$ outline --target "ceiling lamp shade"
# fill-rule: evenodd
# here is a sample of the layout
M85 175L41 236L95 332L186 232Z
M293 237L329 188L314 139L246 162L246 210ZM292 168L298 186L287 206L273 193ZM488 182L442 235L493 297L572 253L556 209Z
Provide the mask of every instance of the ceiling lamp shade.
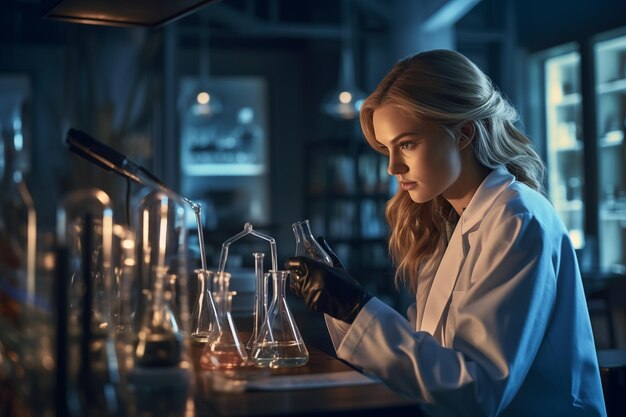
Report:
M197 87L189 98L188 109L189 114L195 118L208 119L212 118L223 110L222 102L210 87L209 78L209 48L208 44L209 32L208 28L205 28L201 36L201 44L199 72L199 79Z
M330 116L340 120L351 120L357 117L366 96L364 92L356 87L354 80L354 76L352 52L348 48L344 48L342 59L340 66L340 81L337 87L329 92L324 99L322 103L322 111Z
M43 0L44 17L48 19L62 20L77 23L111 26L126 26L159 27L194 12L208 4L220 0L179 0L175 1L167 0Z
M343 0L342 5L342 10L344 25L344 31L342 53L339 71L339 79L338 86L327 94L322 103L321 108L324 113L334 118L341 120L350 120L355 119L358 115L366 95L356 85L355 79L354 58L352 46L352 28L348 0Z

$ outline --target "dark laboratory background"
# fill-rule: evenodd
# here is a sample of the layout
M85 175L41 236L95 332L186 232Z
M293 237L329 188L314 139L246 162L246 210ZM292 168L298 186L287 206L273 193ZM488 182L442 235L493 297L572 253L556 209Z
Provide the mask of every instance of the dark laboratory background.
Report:
M137 187L71 153L64 140L70 127L87 133L150 171L172 190L202 204L204 239L209 265L217 264L222 242L241 231L245 222L276 239L279 263L295 252L292 223L309 218L314 235L324 235L347 267L366 287L402 312L409 300L396 289L386 247L385 203L395 189L386 172L386 160L365 146L359 128L356 107L398 59L421 50L447 48L461 51L480 66L520 110L521 120L548 165L547 190L577 249L585 280L598 348L626 346L626 289L619 278L626 274L626 150L626 2L615 0L578 1L500 0L226 0L205 2L166 22L91 20L95 25L50 12L56 2L32 0L2 0L0 8L0 122L13 130L13 143L3 143L7 156L0 160L4 195L16 169L24 175L36 209L41 245L53 240L58 205L65 194L84 187L98 187L111 195L119 221L124 221L126 194L136 192ZM252 270L251 246L242 241L229 252L229 267ZM192 263L200 257L194 217L186 219ZM333 102L342 90L353 95L346 103ZM168 2L154 2L156 10Z

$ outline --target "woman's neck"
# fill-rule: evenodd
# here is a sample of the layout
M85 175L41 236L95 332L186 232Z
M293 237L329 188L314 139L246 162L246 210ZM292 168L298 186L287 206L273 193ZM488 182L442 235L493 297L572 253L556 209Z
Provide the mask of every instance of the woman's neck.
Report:
M473 197L479 187L492 170L482 165L471 154L471 158L467 158L464 164L458 179L443 195L443 196L452 206L459 216L461 216Z

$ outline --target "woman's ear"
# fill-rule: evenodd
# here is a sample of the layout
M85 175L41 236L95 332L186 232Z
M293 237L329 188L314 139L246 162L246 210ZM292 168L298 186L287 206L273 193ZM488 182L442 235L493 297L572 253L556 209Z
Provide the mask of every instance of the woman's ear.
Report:
M460 131L460 135L459 139L458 144L460 150L464 149L473 142L475 134L475 126L472 121L468 121L461 126Z

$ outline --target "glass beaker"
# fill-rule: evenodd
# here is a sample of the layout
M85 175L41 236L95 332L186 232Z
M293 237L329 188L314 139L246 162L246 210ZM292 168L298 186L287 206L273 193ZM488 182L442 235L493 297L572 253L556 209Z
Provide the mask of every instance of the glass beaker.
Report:
M248 352L252 350L255 342L259 335L263 323L266 317L267 309L267 280L265 279L263 266L265 253L253 253L255 261L255 293L254 300L253 323L253 330L250 338L246 345Z
M296 246L295 256L301 256L310 258L317 261L325 263L333 267L333 260L329 255L315 239L312 234L310 227L309 220L307 219L292 224L292 228L295 236Z
M245 347L241 342L231 314L232 297L237 294L235 291L227 291L223 292L214 292L213 296L218 306L219 322L219 327L221 331L213 333L207 342L201 357L200 362L201 367L206 370L226 370L240 367L245 365L247 361L247 353Z
M271 278L273 282L273 298L257 340L253 347L250 359L256 366L273 368L286 367L294 367L306 364L309 358L309 354L301 336L295 321L288 306L285 294L286 283L291 273L286 270L272 271L266 274L267 279Z
M211 277L210 271L203 269L197 269L196 272L198 279L198 297L192 314L191 341L197 343L206 343L214 332L219 332L218 312L210 288L210 281Z

